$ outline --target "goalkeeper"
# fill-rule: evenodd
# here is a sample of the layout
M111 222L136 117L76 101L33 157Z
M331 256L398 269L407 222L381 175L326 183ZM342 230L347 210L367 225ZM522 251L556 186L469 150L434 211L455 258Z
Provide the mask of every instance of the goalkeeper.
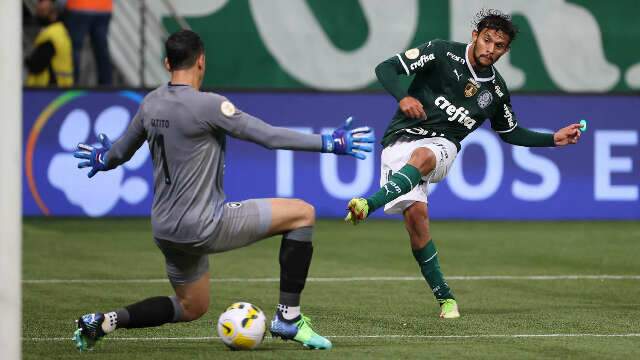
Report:
M148 142L153 161L154 193L151 218L154 240L164 255L168 277L176 295L152 297L113 311L91 313L79 317L73 339L80 351L93 347L97 340L116 329L151 327L173 322L194 321L209 310L210 282L208 254L232 250L278 234L282 235L279 258L280 268L280 289L279 302L270 329L273 336L294 340L312 349L331 349L331 342L313 331L307 318L300 312L300 299L305 283L313 252L312 237L315 218L314 208L306 202L295 199L258 199L225 203L223 176L226 135L256 143L270 149L286 149L351 155L364 160L363 150L370 153L373 136L369 127L351 129L351 118L331 135L304 134L272 126L238 109L223 96L199 91L205 71L204 44L195 32L182 30L171 35L165 43L166 56L165 64L171 75L171 81L147 95L123 136L112 145L104 134L99 135L102 148L81 144L74 155L84 160L77 166L90 168L89 178L101 171L110 170L127 161L144 142ZM248 168L245 176L258 176Z

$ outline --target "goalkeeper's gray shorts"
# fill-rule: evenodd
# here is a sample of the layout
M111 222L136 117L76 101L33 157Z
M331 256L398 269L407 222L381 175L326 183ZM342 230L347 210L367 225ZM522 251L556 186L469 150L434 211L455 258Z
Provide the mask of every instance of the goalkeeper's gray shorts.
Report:
M192 244L178 243L155 238L156 244L164 254L165 258L167 275L173 285L180 285L192 282L198 279L209 270L208 254L223 252L246 246L265 238L271 222L271 203L269 199L253 199L245 201L225 203L223 214L213 235L204 242Z

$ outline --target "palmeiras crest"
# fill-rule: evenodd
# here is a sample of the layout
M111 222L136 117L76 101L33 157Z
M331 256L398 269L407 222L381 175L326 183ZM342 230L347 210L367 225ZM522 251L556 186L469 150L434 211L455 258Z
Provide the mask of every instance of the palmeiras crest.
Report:
M490 91L489 91L485 89L480 94L477 99L477 102L480 108L484 109L492 103L493 97Z

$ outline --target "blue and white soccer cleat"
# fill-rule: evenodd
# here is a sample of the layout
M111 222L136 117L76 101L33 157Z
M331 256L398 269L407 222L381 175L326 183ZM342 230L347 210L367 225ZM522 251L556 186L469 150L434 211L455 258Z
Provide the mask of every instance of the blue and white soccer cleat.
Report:
M328 350L332 348L332 343L327 339L317 334L311 327L311 323L309 318L301 314L297 320L288 321L284 319L279 311L277 311L271 323L270 331L273 337L279 337L285 340L293 340L300 343L305 347L311 349L321 349Z
M74 341L76 348L80 351L92 350L98 340L105 336L105 334L102 328L102 324L105 318L104 314L100 313L85 314L77 320L76 319L77 329L74 333L72 340Z

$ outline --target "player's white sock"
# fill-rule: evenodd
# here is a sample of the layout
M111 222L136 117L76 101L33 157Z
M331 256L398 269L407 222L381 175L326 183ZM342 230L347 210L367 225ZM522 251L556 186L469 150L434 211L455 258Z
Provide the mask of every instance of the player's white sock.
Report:
M111 312L104 314L105 318L101 326L102 330L107 334L114 331L116 329L117 323L117 313L115 312Z
M294 306L296 307L279 304L278 305L278 309L281 313L284 319L287 320L292 320L300 316L300 306Z

